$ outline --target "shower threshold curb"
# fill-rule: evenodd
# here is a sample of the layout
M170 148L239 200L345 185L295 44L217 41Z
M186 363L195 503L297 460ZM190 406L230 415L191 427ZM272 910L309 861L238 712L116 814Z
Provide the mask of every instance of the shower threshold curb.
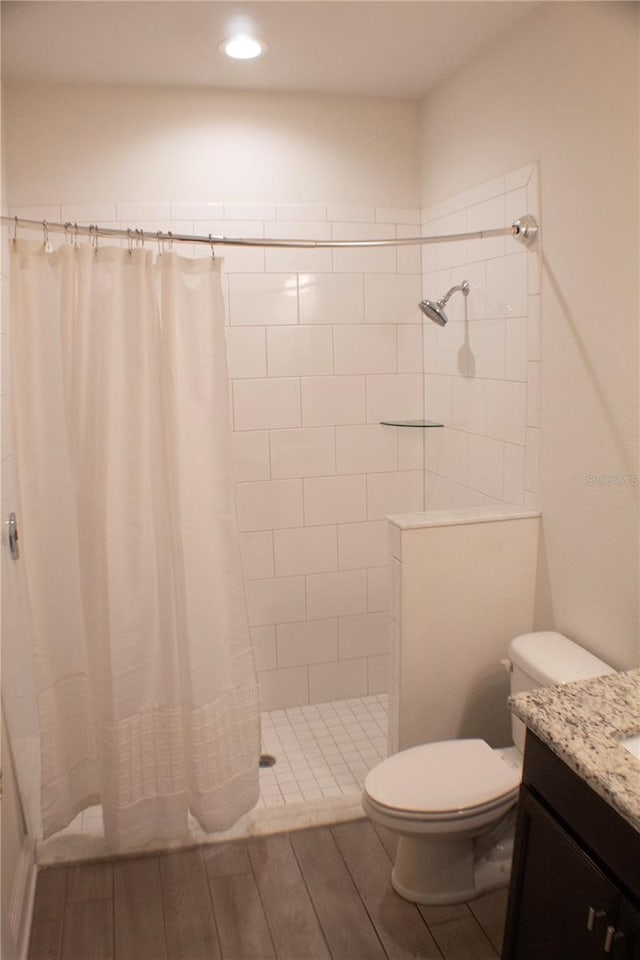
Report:
M151 843L125 851L109 852L103 836L82 834L64 834L39 843L36 852L36 862L39 867L106 859L124 858L181 849L187 849L250 838L361 819L366 816L361 805L360 793L350 797L333 798L282 805L275 807L257 807L245 814L231 829L213 834L204 833L195 823L190 823L189 834L183 841Z

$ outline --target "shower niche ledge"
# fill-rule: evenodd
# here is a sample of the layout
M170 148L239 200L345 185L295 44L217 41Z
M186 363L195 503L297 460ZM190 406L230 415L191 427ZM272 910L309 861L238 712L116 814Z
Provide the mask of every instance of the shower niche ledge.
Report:
M390 419L379 422L383 425L386 425L399 427L418 428L440 428L444 426L443 424L435 421L420 419Z

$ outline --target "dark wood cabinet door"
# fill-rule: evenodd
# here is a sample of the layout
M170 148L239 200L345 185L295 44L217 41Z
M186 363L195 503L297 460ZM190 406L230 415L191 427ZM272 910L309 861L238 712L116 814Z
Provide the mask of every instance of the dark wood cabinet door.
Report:
M504 957L508 960L605 960L604 943L607 925L616 923L620 898L618 890L527 789L521 791L521 807L516 844L522 844L514 878L513 923L509 925L511 933ZM624 939L618 938L616 949Z
M618 936L614 939L612 946L611 960L640 960L640 911L636 910L626 899L622 899L617 923L615 925Z

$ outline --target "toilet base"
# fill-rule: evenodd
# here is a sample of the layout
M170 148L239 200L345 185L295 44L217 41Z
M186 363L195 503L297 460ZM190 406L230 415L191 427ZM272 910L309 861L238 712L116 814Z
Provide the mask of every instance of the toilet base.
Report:
M474 899L488 892L508 886L511 872L511 858L496 859L494 855L475 861L473 841L468 837L457 839L449 837L442 841L433 838L400 836L391 877L392 888L403 898L414 903L434 906L460 903Z

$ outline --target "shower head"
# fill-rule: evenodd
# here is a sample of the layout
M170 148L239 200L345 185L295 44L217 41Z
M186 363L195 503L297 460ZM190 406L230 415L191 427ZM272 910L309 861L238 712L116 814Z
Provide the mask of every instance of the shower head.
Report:
M468 281L463 281L462 283L451 288L441 299L434 301L427 299L420 301L419 306L422 312L435 323L443 327L445 326L448 320L444 307L452 295L456 292L461 291L464 296L468 296L470 287Z
M443 308L441 301L434 301L426 299L419 302L419 306L423 313L435 323L441 326L445 326L448 320Z

